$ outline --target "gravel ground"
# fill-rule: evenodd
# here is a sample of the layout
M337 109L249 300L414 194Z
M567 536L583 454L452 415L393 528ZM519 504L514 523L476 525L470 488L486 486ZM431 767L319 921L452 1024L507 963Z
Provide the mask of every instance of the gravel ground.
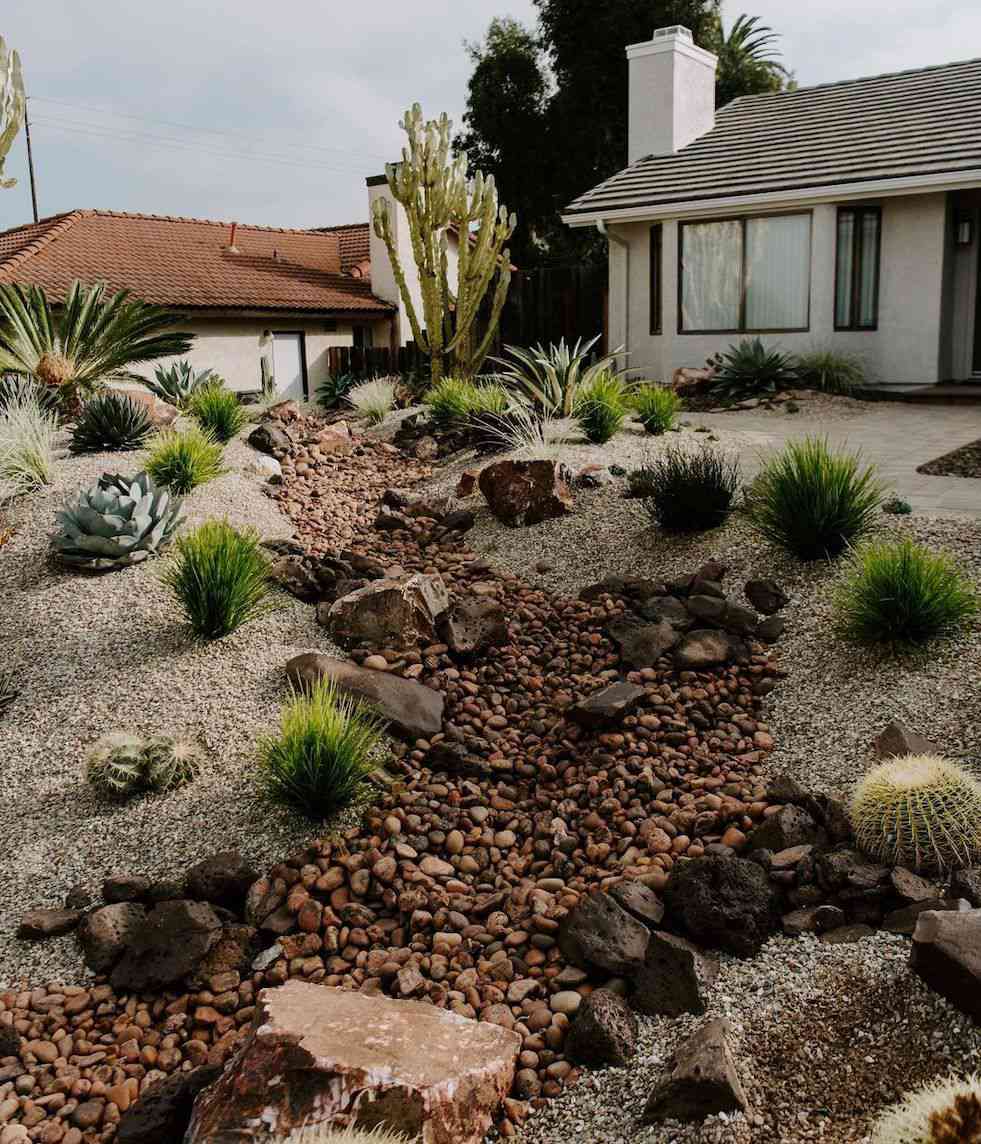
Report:
M918 467L917 471L929 475L952 476L968 478L981 478L981 439L964 446Z
M528 1122L520 1138L523 1144L782 1144L822 1141L837 1144L865 1142L873 1115L907 1089L948 1070L972 1071L981 1065L981 1030L907 971L908 940L882 933L852 945L826 945L811 937L772 939L758 958L746 962L726 957L712 995L707 1016L725 1016L732 1024L737 1065L752 1107L751 1113L709 1117L703 1124L643 1126L639 1121L646 1101L673 1048L706 1017L640 1018L639 1050L628 1068L592 1072Z
M0 835L7 841L0 863L0 987L22 980L77 980L85 974L72 936L29 945L12 937L20 916L28 907L60 905L68 888L80 883L97 890L105 874L121 869L154 875L175 874L207 854L233 845L261 866L291 852L311 831L310 825L260 803L253 781L256 735L275 727L284 690L281 669L290 655L328 645L311 609L283 594L276 612L211 645L196 643L158 579L163 559L96 577L66 572L47 563L48 539L60 501L107 470L137 471L141 454L70 457L57 462L56 484L16 503L0 521L15 530L0 550L0 643L3 663L16 669L21 695L2 717L4 798L0 802ZM86 747L101 734L119 728L141 733L175 732L203 739L209 750L211 769L190 786L170 794L142 796L118 806L99 800L82 778ZM195 491L184 503L190 528L213 516L257 528L265 537L288 537L292 528L249 471L254 452L241 442L232 442L225 453L231 472Z

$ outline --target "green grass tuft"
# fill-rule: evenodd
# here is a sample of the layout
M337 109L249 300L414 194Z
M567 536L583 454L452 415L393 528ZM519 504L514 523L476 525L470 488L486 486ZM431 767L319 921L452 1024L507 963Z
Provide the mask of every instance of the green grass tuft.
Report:
M682 407L682 401L673 389L653 384L645 384L638 389L633 399L633 404L639 419L648 433L660 435L671 430Z
M594 444L603 444L610 440L621 427L629 411L628 391L620 377L610 371L601 371L578 389L574 411L574 415L587 440Z
M153 443L144 468L156 484L166 486L179 495L187 495L196 487L216 478L224 473L222 444L197 424L183 430L169 430L159 433Z
M321 678L308 694L296 694L283 709L279 736L263 739L260 744L260 780L266 795L273 802L293 809L310 818L322 819L347 806L355 799L364 781L374 768L371 755L383 740L383 721L355 699L339 694L332 681Z
M740 480L739 461L706 445L694 452L672 446L648 461L630 475L629 486L634 495L643 496L645 510L666 530L674 532L690 532L703 531L720 526L729 515Z
M164 580L197 635L207 639L217 639L229 634L245 623L267 613L273 605L271 600L272 584L269 572L269 562L254 531L239 532L226 522L212 520L175 542L176 554L164 572Z
M865 385L866 374L862 359L858 356L823 347L817 347L796 356L796 363L799 385L831 394L849 394Z
M924 644L935 639L955 635L980 611L977 592L945 554L933 552L908 538L868 545L854 554L835 598L837 631L844 637L855 642L887 645L895 648Z
M858 454L832 451L825 439L806 438L798 442L792 441L764 465L747 500L747 512L751 521L765 539L805 560L837 557L850 545L864 538L875 528L884 497L884 488L872 466L862 468Z
M247 421L247 413L240 404L237 395L223 386L218 380L198 388L190 398L188 405L189 412L204 430L211 433L214 438L223 443L227 443L239 433Z

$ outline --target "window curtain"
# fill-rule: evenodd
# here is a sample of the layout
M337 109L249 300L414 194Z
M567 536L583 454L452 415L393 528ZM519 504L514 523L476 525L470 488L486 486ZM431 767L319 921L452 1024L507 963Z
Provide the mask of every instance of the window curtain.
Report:
M838 211L836 296L835 309L835 325L844 328L852 325L852 287L854 268L854 250L855 214L850 211Z
M746 220L746 330L802 329L808 326L811 232L811 215L804 214Z
M686 224L683 229L682 264L682 329L686 331L737 330L740 324L742 261L742 225L737 219L722 222Z
M867 211L862 213L860 238L861 248L861 270L859 288L859 324L864 327L874 326L877 319L878 240L879 218L877 213Z

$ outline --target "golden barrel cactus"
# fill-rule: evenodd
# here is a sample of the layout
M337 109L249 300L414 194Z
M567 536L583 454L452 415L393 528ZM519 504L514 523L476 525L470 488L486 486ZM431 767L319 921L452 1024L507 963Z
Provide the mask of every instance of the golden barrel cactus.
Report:
M382 1126L370 1131L356 1128L333 1127L329 1125L312 1125L293 1131L289 1136L282 1139L280 1144L414 1144L405 1135L387 1130Z
M910 1092L897 1104L886 1109L877 1120L871 1136L871 1144L967 1144L981 1139L981 1074L965 1077L951 1077L938 1079Z
M935 755L911 755L890 760L870 770L858 784L852 798L850 816L858 847L867 854L887 864L934 872L971 865L981 859L981 783L952 761Z

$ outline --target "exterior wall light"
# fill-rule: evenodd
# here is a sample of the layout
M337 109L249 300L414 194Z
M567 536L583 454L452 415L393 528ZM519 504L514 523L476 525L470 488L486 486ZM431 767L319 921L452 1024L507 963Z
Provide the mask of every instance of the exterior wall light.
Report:
M975 220L971 214L960 214L955 221L955 244L960 247L968 247L972 245L974 240L974 236Z

